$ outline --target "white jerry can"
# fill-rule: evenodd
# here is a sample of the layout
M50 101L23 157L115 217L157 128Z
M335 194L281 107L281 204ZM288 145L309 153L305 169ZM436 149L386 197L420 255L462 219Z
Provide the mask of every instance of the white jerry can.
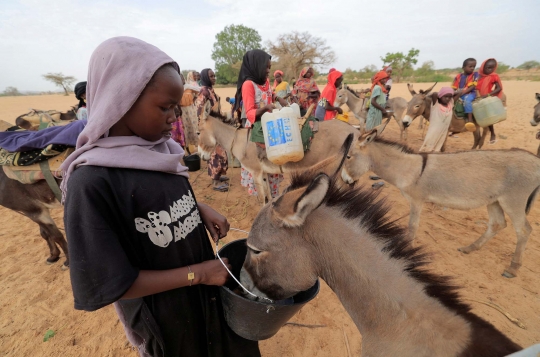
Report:
M304 152L301 137L298 121L299 113L299 108L294 108L298 104L294 104L290 107L285 107L280 110L275 109L273 112L263 114L261 120L266 148L267 158L273 163L277 165L282 165L288 162L296 162L302 160L304 156Z

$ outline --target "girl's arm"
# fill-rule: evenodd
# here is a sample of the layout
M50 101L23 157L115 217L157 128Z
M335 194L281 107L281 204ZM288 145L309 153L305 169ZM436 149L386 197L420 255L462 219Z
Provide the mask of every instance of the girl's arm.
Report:
M155 294L183 287L190 286L190 280L188 280L189 269L186 267L166 270L141 270L137 278L121 299L133 299ZM221 286L227 281L228 273L219 260L211 260L190 266L191 272L195 274L191 285L212 285ZM231 267L226 258L222 258L230 270Z
M501 92L502 88L500 84L498 83L500 82L495 82L495 87L493 91L488 95L493 96L495 96L499 94Z
M275 101L279 102L282 107L287 107L289 104L285 99L280 97L276 95L274 95L275 97L274 96L274 101Z
M246 116L248 120L252 124L254 124L256 120L260 118L265 112L273 110L273 105L268 104L258 109L255 103L255 90L251 81L245 81L242 87L242 95L244 107L246 112Z
M384 116L385 115L387 114L387 113L385 109L376 102L376 98L380 97L378 96L380 95L375 95L377 96L372 97L371 101L371 105L382 112Z
M340 114L343 114L343 110L339 107L335 107L331 105L330 105L328 101L326 101L326 104L325 109L329 111L336 111Z

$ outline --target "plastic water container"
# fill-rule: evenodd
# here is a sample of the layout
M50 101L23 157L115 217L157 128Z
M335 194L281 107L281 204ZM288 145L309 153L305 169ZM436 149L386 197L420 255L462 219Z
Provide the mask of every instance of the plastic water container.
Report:
M298 121L299 111L298 105L294 104L290 107L285 107L280 110L275 109L273 112L263 114L261 120L266 148L267 158L273 163L277 165L282 165L288 162L296 162L302 160L304 156L304 152L300 132Z
M506 120L506 110L501 100L497 97L488 97L477 102L473 102L473 114L476 121L478 125L482 127L486 127L497 123Z

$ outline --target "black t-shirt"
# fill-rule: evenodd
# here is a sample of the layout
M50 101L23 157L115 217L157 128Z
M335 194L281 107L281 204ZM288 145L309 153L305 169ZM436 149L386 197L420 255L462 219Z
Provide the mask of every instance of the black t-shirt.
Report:
M151 171L90 166L82 166L73 172L68 183L64 218L69 247L70 273L76 309L93 311L117 301L124 314L129 328L145 341L146 350L153 356L260 356L257 343L243 339L230 330L224 319L218 287L201 285L176 289L138 299L119 300L135 281L140 270L164 270L196 264L214 258L214 253L198 211L194 195L186 177Z

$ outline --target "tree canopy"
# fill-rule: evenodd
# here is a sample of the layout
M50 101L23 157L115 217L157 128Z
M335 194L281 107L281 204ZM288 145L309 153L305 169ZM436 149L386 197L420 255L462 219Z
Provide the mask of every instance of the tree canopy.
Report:
M15 87L10 86L6 88L2 94L2 96L18 96L22 95L16 87Z
M71 90L70 86L76 81L76 78L72 76L68 76L64 75L61 73L48 73L44 75L43 74L44 79L53 83L57 86L61 87L65 90L65 95L69 95L69 91Z
M381 59L385 65L391 65L393 70L394 77L398 83L399 83L403 75L406 70L412 70L412 66L418 63L417 58L420 52L420 50L412 48L406 56L401 52L387 53L385 57L381 57Z
M527 61L517 67L519 69L529 70L535 68L540 68L540 62L533 60L529 61Z
M272 56L274 63L273 67L282 70L286 78L296 78L299 74L302 68L307 66L317 68L329 66L336 60L336 56L334 52L324 39L312 35L308 32L301 32L293 31L292 33L284 34L280 34L274 42L268 41L267 43L268 51Z
M237 81L240 66L244 53L250 50L262 48L261 38L256 30L242 25L228 25L214 37L217 39L213 46L211 58L215 61L216 73L218 83L223 84L233 83Z

